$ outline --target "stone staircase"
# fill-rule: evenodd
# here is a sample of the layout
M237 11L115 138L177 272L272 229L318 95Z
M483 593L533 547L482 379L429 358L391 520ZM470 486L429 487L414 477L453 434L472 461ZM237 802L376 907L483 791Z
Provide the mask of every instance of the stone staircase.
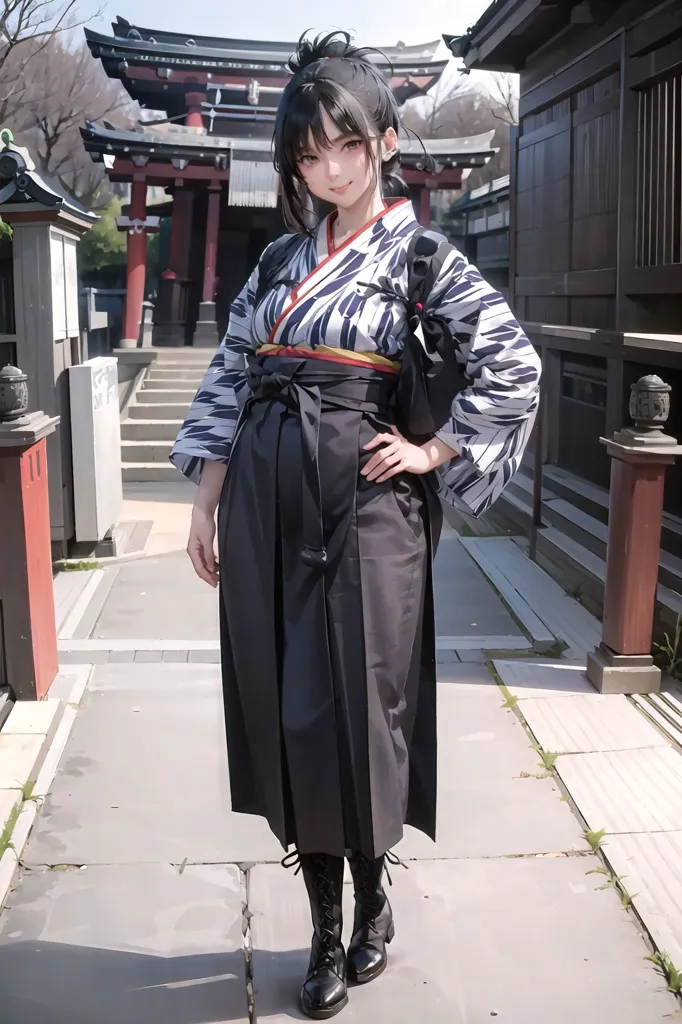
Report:
M152 364L140 389L127 409L127 415L121 424L122 450L122 473L124 483L181 480L180 474L168 461L171 448L212 357L213 349L170 348L159 350L156 362Z

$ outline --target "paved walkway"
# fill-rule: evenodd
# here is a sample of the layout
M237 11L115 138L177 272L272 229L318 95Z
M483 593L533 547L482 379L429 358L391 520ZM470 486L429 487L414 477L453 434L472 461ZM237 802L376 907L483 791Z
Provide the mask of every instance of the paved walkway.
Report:
M103 599L90 612L81 645L99 642L90 682L52 788L23 857L24 872L0 919L0 1018L3 1024L210 1024L302 1020L296 999L309 954L310 926L303 882L278 864L282 852L261 820L230 813L218 664L197 664L189 655L217 639L215 594L194 581L182 554L191 491L136 489L132 517L155 520L150 557L106 569ZM490 637L512 638L523 645L522 630L451 531L445 539L437 562L438 632L448 639L439 656L440 801L437 845L410 829L398 851L409 865L394 870L391 897L398 927L387 974L368 987L355 989L340 1020L370 1024L482 1024L494 1017L509 1024L654 1024L675 1019L678 1003L644 957L649 953L638 923L593 870L601 866L555 776L542 776L529 736L514 710L502 706L502 693L485 664L477 664ZM165 658L174 643L189 656L175 663Z

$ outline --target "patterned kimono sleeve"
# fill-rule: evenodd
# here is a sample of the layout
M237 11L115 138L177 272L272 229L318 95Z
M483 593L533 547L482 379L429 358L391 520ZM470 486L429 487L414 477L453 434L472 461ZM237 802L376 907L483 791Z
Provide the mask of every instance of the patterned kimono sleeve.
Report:
M477 270L456 250L446 258L425 308L425 315L433 314L448 324L457 347L457 357L470 383L454 400L451 421L437 434L460 455L439 468L442 498L454 505L461 504L469 514L480 516L493 504L518 469L533 426L539 400L540 359L501 294L484 281Z
M226 333L214 356L200 385L170 454L170 460L183 474L194 482L199 484L205 459L227 462L241 404L240 397L246 385L245 371L245 356L256 348L251 332L251 323L259 271L258 265L244 287L232 304Z

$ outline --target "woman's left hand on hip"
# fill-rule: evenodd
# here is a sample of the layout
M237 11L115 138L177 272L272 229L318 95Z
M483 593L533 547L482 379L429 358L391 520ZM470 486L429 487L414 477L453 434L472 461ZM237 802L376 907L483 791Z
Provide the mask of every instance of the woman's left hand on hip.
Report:
M433 468L432 461L428 451L407 441L400 433L396 427L392 426L392 433L381 433L364 446L364 450L371 450L383 445L374 454L360 472L370 481L383 482L403 471L420 475L427 473Z

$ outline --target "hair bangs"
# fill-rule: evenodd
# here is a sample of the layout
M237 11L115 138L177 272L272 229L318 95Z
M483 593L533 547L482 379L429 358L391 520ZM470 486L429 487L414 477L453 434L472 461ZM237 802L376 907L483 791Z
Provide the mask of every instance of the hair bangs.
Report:
M299 168L300 159L312 148L330 149L333 139L328 138L322 111L326 113L342 137L355 136L363 140L375 182L380 177L388 194L395 194L396 184L404 186L393 172L399 161L398 154L382 165L374 140L384 136L389 127L399 132L400 120L397 102L386 77L368 58L368 52L351 46L349 33L335 32L311 41L301 37L297 54L289 60L293 76L284 91L277 112L274 136L274 165L281 178L282 209L287 225L294 230L312 235L311 215L314 211L316 200L309 194Z

